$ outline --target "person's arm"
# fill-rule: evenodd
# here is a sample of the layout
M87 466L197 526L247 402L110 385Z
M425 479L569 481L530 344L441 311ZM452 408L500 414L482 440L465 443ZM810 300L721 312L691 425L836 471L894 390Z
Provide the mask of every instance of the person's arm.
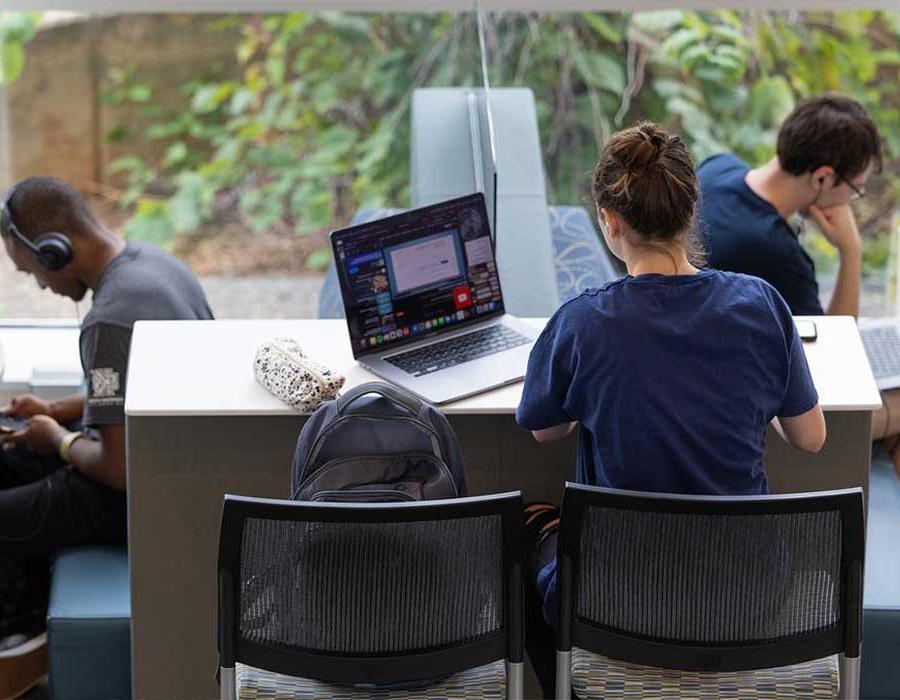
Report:
M125 436L124 423L103 425L99 427L100 439L93 439L87 436L80 437L71 442L68 454L68 461L77 469L93 480L118 490L124 490L126 481L125 468ZM64 440L70 435L69 431L47 415L38 415L30 419L26 429L13 435L10 440L24 443L36 453L46 455L59 454Z
M837 248L839 256L839 267L836 285L827 309L827 315L847 315L858 317L859 308L862 262L862 242L854 215L849 205L845 204L824 209L812 205L808 210L816 221L826 239Z
M81 418L84 410L85 398L83 394L74 395L49 402L31 394L25 394L12 399L9 405L3 408L0 412L13 417L23 419L39 415L46 415L51 417L59 423L65 424L71 423Z
M571 367L575 366L573 338L565 322L560 319L573 307L566 307L557 312L550 320L533 346L528 362L521 399L516 414L516 420L520 426L529 430L537 442L549 442L561 439L570 433L576 424L575 417L567 408L567 396L572 380Z
M69 461L77 469L91 479L117 490L124 491L126 486L125 431L123 424L108 424L99 427L100 439L96 440L83 437L72 442L69 452Z
M540 443L551 442L559 440L570 434L576 426L578 422L570 422L543 429L535 430L531 431L535 440Z
M785 302L775 290L771 289L770 294L776 319L783 331L786 371L784 378L784 392L779 406L771 423L780 436L789 444L799 449L813 453L821 450L826 439L826 426L817 391L812 378L804 348L795 323Z
M801 450L812 453L818 453L822 448L826 439L826 426L823 411L818 403L807 411L799 415L790 417L780 417L773 420L773 425L776 430L787 443Z
M82 418L85 406L85 394L78 394L56 400L49 403L49 415L59 423L64 425L72 423Z

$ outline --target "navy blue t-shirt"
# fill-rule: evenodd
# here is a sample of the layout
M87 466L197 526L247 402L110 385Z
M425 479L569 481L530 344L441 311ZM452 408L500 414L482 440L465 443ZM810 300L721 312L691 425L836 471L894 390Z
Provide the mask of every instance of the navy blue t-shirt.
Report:
M702 193L699 210L700 231L707 250L709 267L752 275L763 278L778 290L795 315L820 315L824 313L818 294L814 263L801 245L795 232L773 205L754 192L745 181L749 166L732 154L720 154L707 159L697 170Z
M585 484L642 491L715 495L747 495L768 493L764 464L766 426L775 416L794 417L814 408L818 400L799 337L786 303L770 285L755 277L704 269L695 275L669 276L654 274L627 276L598 289L589 290L560 307L537 340L530 356L517 421L524 429L537 430L575 421L579 423L576 481ZM545 594L545 611L549 617L555 590L555 563L540 573L539 584Z

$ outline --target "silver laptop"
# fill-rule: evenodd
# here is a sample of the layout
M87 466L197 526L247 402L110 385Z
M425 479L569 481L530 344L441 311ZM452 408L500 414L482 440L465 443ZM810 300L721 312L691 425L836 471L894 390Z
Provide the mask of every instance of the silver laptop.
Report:
M863 343L878 389L883 391L900 387L900 321L896 318L861 320L859 329Z
M354 357L366 368L438 405L523 379L528 357L537 332L529 325L505 313L504 305L483 194L477 193L331 233L331 239Z

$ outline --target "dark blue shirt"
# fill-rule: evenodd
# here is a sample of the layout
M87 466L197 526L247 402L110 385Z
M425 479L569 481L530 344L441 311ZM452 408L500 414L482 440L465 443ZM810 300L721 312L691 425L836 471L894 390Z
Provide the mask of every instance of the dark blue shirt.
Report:
M668 276L654 274L626 277L598 289L589 290L560 307L537 340L530 357L516 421L532 431L578 420L579 428L576 481L590 485L657 492L719 495L766 494L764 459L766 427L774 416L800 416L819 401L788 306L771 286L758 278L706 269L694 275ZM555 593L555 563L542 570L539 583L545 594L545 611L550 619Z
M732 154L721 154L708 159L697 169L702 193L699 211L700 232L706 246L710 268L753 275L764 279L778 290L794 314L820 315L824 313L818 294L814 263L801 245L794 230L772 205L750 189L744 179L750 167Z

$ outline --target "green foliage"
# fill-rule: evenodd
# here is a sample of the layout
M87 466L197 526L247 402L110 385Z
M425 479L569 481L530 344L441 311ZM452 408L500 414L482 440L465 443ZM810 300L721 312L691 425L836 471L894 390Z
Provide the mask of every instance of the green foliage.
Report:
M412 90L422 85L472 82L477 58L474 20L469 16L429 15L349 15L327 12L249 17L235 24L217 21L211 31L239 31L235 54L238 73L196 83L185 89L186 110L155 122L144 137L159 144L160 159L152 163L130 155L113 163L110 171L128 173L122 204L135 208L128 234L158 240L191 233L231 217L257 232L285 230L303 234L346 220L359 205L376 206L408 200L409 107ZM115 104L130 104L150 98L140 77L123 70L113 77L109 99ZM307 264L320 268L327 260L313 253Z
M154 163L135 157L118 160L111 169L129 174L121 203L134 209L129 234L155 240L214 228L226 220L236 220L255 231L309 232L345 222L359 206L408 205L410 96L416 87L479 84L477 41L472 14L349 14L325 12L216 19L209 30L236 34L235 67L186 86L183 111L154 118L142 137L158 144ZM560 14L496 13L489 15L487 38L492 84L507 86L524 85L534 89L551 201L586 203L590 172L600 148L612 132L645 117L684 134L697 160L729 149L754 164L772 156L778 125L800 98L830 90L846 93L865 103L885 136L889 156L884 181L860 206L864 231L871 235L886 233L889 214L900 203L900 49L900 12L825 12L676 11ZM150 110L154 90L148 78L123 69L111 81L111 103ZM866 254L868 263L878 264L887 248L881 243ZM129 125L114 127L109 138L130 136ZM324 265L324 254L313 254L307 264Z
M772 158L779 124L801 98L830 91L850 95L862 103L878 125L887 149L884 177L856 207L867 243L863 261L867 271L886 265L892 213L900 206L900 59L900 13L867 11L790 13L786 12L720 12L667 13L669 25L648 30L641 43L652 52L649 82L663 109L654 111L647 100L649 115L686 134L698 161L718 151L731 150L754 165ZM816 234L810 236L809 247L821 268L836 264L836 251ZM634 17L638 27L647 14Z
M25 63L25 44L32 39L43 14L36 12L25 13L24 12L0 12L0 84L9 85L19 77L24 69Z

